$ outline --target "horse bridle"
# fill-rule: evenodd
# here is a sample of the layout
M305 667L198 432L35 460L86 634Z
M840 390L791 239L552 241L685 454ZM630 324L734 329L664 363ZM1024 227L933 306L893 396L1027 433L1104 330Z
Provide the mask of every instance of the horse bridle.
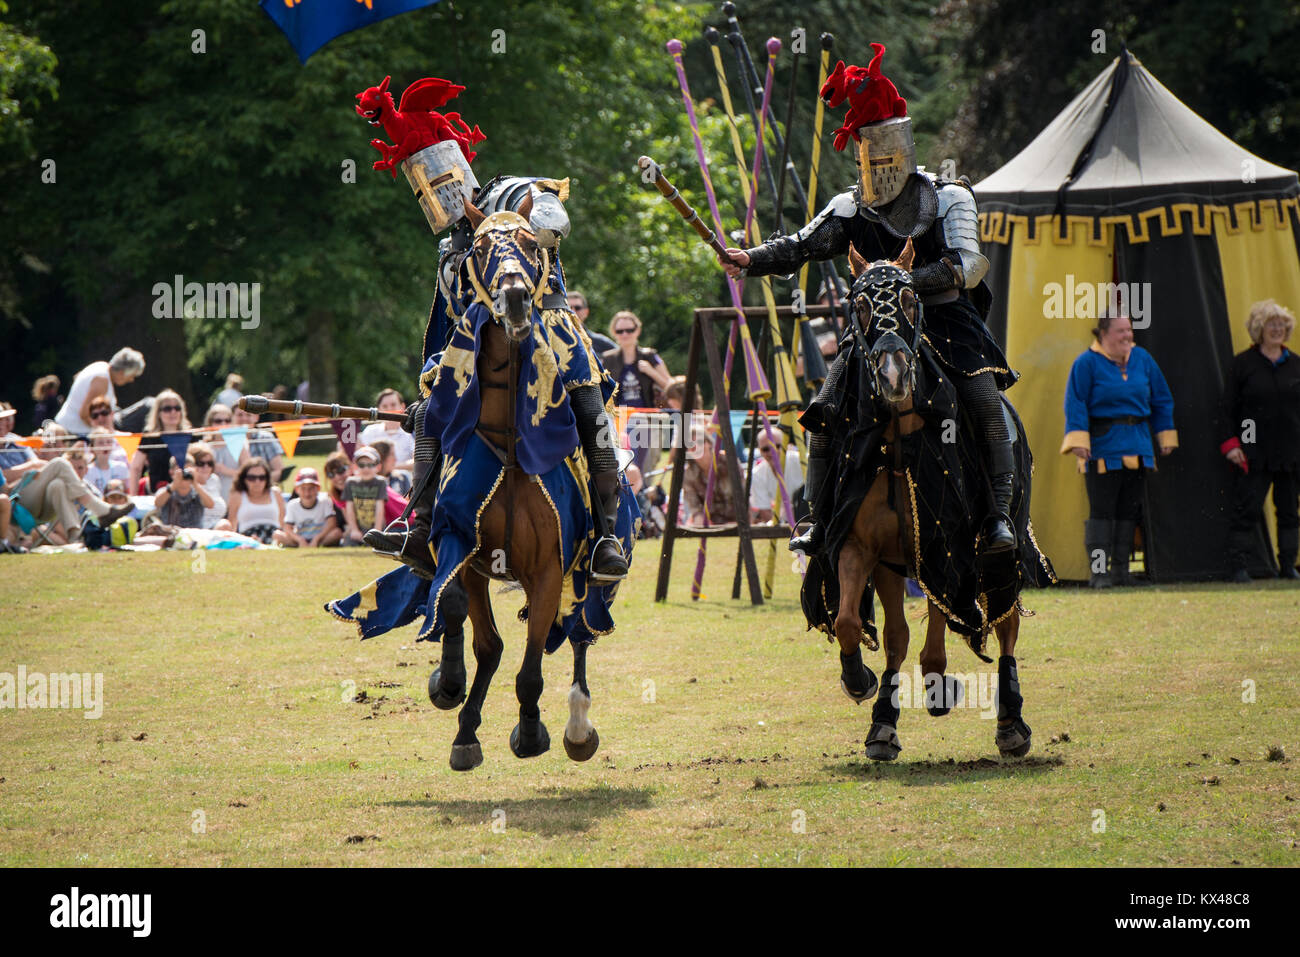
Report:
M888 486L888 505L897 517L900 551L909 569L919 573L914 556L909 560L905 529L906 515L901 503L900 486L905 474L902 458L901 415L914 411L917 370L923 323L923 306L912 288L910 274L893 263L877 263L866 270L855 282L855 293L852 298L854 326L869 369L872 393L879 399L884 400L877 361L883 353L904 353L907 369L908 393L912 400L912 408L901 410L887 401L894 438L891 444L892 478ZM900 333L900 319L907 320L903 306L903 292L911 293L915 312L912 341L908 343ZM860 316L864 309L868 312L866 327L884 333L868 347L861 332Z
M479 425L475 428L485 440L484 430L495 433L504 432L506 445L504 456L498 453L494 442L487 442L504 466L505 501L510 504L514 499L513 474L519 469L516 452L516 409L519 367L519 341L510 335L505 316L497 314L493 299L478 273L478 260L472 243L466 267L466 272L475 291L475 300L487 308L493 319L506 333L507 349L507 422L505 430ZM486 218L475 231L473 242L490 233L508 230L513 234L523 231L536 242L531 228L523 217L511 212L497 212ZM529 312L535 309L540 309L549 270L549 256L546 248L538 246L539 258L535 264L524 250L520 250L528 264L537 268L537 279L531 282ZM505 575L510 576L514 508L507 506L505 516L504 543ZM506 245L504 239L493 236L492 246ZM496 384L482 383L485 388L502 388ZM524 278L526 289L530 284L526 272ZM499 372L500 366L491 370Z

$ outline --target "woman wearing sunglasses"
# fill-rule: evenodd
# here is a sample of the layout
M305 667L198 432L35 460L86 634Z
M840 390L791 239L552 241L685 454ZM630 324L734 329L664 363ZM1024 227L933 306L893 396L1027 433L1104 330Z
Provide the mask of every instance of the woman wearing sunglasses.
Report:
M285 503L278 487L272 483L269 464L259 456L247 460L240 468L234 481L229 503L229 518L238 533L254 538L266 544L271 544L275 531L282 528L285 514Z
M608 327L617 344L616 349L602 355L602 364L620 387L614 401L619 406L638 408L659 408L663 405L662 394L674 380L665 363L655 350L639 346L639 337L642 327L640 319L630 310L616 312ZM629 434L637 439L633 444L635 463L642 471L646 470L651 451L649 442L641 440L642 429L637 427L641 420L629 423ZM654 452L656 459L660 450L656 448Z
M156 395L145 428L141 446L135 453L131 461L128 489L133 495L143 474L148 473L148 486L146 494L152 494L169 481L172 454L162 440L162 433L192 431L183 400L174 390L166 389Z
M214 463L214 473L220 484L221 497L228 501L234 479L238 471L239 463L228 447L220 430L232 427L232 410L227 406L217 402L208 409L204 421L205 432L203 441L212 448Z

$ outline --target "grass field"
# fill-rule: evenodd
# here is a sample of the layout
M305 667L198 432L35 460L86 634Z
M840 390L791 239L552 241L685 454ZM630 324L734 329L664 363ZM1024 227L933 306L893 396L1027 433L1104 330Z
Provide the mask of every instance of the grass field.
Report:
M802 626L794 575L780 574L776 599L758 610L729 598L734 551L713 545L702 602L687 599L695 549L680 548L668 604L651 602L658 543L646 543L615 609L620 628L592 649L589 674L602 749L586 764L571 763L560 746L572 660L566 650L547 660L542 710L554 743L551 752L525 762L512 757L506 739L518 716L512 681L522 653L517 593L495 599L508 646L479 729L486 763L467 775L447 768L456 716L433 709L424 690L438 647L414 641L414 628L367 642L320 609L390 566L369 553L181 553L38 556L0 561L0 673L102 672L104 705L98 721L69 710L0 710L0 865L477 865L547 864L720 865L1283 865L1300 863L1300 678L1300 588L1273 583L1030 593L1018 658L1034 750L1021 762L998 762L992 721L969 709L934 720L921 709L905 709L898 729L905 749L894 765L872 765L862 752L870 706L854 707L839 689L836 649ZM997 675L951 638L949 671ZM923 631L921 603L908 601L915 657Z

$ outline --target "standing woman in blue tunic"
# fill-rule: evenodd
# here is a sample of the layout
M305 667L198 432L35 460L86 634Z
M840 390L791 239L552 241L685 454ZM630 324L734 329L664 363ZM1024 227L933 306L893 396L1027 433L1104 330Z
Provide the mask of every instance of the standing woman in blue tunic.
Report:
M1300 359L1283 345L1295 328L1295 316L1271 299L1253 304L1246 327L1254 345L1233 358L1225 384L1220 450L1236 468L1232 487L1233 513L1229 542L1234 582L1251 582L1248 566L1262 507L1271 484L1277 523L1277 550L1281 578L1300 579L1295 566L1300 545L1300 516L1297 501L1300 478Z
M1164 375L1148 351L1134 345L1131 321L1127 316L1100 317L1091 346L1075 360L1068 379L1065 396L1066 433L1060 451L1076 455L1085 478L1091 512L1084 528L1092 588L1131 584L1128 569L1135 528L1141 516L1146 471L1155 468L1155 445L1164 456L1179 445L1173 417L1173 399Z

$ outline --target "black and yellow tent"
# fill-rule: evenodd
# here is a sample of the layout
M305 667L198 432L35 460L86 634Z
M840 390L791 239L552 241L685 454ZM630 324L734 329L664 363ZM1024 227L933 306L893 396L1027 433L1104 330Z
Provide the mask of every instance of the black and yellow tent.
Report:
M1074 456L1058 454L1064 431L1064 389L1072 361L1089 346L1099 307L1106 308L1111 283L1140 284L1129 302L1137 343L1151 352L1172 387L1180 446L1150 478L1144 514L1148 569L1157 580L1212 578L1226 574L1229 467L1219 453L1216 425L1224 375L1231 356L1250 345L1244 326L1251 303L1270 297L1300 312L1300 190L1296 173L1257 158L1228 139L1188 108L1125 50L1018 155L974 188L980 205L981 243L991 265L988 281L996 297L989 323L1023 378L1008 394L1023 416L1035 457L1033 521L1037 540L1064 579L1088 578L1082 530L1088 502ZM1268 561L1261 533L1258 565Z

